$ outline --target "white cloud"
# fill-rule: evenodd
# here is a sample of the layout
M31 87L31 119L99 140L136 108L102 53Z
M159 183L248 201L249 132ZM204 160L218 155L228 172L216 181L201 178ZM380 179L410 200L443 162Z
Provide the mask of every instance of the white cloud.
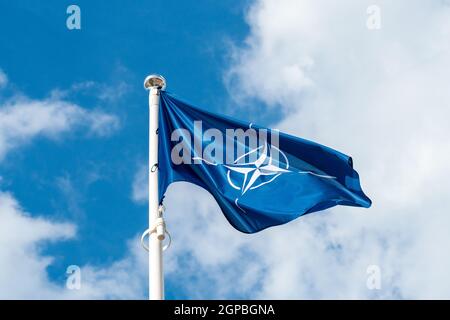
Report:
M7 76L1 68L0 70L0 89L4 88L7 84L8 82L8 78Z
M215 201L208 193L197 186L185 183L175 183L169 187L165 200L166 212L165 216L168 229L172 236L173 240L171 247L165 252L165 268L166 276L176 294L181 298L200 299L218 299L233 298L244 296L254 297L253 288L258 285L265 267L251 244L261 237L257 234L251 237L234 230L226 220Z
M101 267L90 265L83 266L81 269L82 280L80 290L65 290L64 295L57 299L146 299L148 292L148 256L141 246L138 237L129 240L127 253L123 259L114 262L110 265L105 267Z
M137 203L143 203L147 201L148 199L148 166L144 164L143 164L141 165L140 165L134 177L132 187L132 199Z
M99 136L107 136L117 129L119 125L119 121L116 116L97 110L90 111L70 102L56 99L38 100L32 100L25 97L15 97L0 103L0 160L11 150L28 142L32 139L38 136L45 136L51 138L55 138L64 133L80 128L84 128L88 134Z
M10 193L0 192L0 258L1 271L0 276L0 299L133 299L145 297L147 286L146 270L147 268L145 252L139 247L137 239L132 239L129 243L129 253L123 258L106 267L98 267L90 265L81 266L81 290L70 290L65 287L65 283L55 283L49 279L46 269L53 262L54 257L42 255L42 246L50 242L74 239L76 229L74 225L69 223L54 222L44 218L34 217L24 211Z
M447 167L450 159L449 128L447 121L450 115L447 105L450 100L446 70L450 68L448 36L450 32L450 8L441 2L401 1L379 1L383 29L370 32L365 25L367 3L348 1L331 4L325 1L282 1L262 0L255 3L249 13L249 22L252 30L247 42L249 46L237 51L230 76L243 84L242 96L257 98L269 104L287 107L289 116L276 126L286 131L321 142L353 155L365 189L374 202L373 208L364 213L357 209L337 208L332 214L307 217L303 223L286 227L283 231L290 247L283 248L283 236L266 243L268 278L262 284L260 295L266 297L334 298L353 297L367 298L372 297L439 298L450 297L450 279L446 271L450 266L450 256L444 249L450 238L444 227L450 223L449 208L443 201L450 187ZM383 290L374 293L365 288L366 266L377 263L381 268ZM267 81L263 75L269 75L277 81Z
M83 94L93 96L102 102L113 103L117 102L127 94L131 91L131 86L127 82L123 81L114 81L108 85L100 83L93 81L85 81L73 84L70 88L66 90L58 89L54 89L51 93L52 98L58 99L62 99L69 98L76 94Z
M8 193L0 192L0 244L2 248L0 252L1 271L0 276L0 298L5 299L26 298L47 298L53 296L59 291L57 286L51 283L47 276L46 269L50 264L53 258L41 255L39 250L42 243L67 239L73 237L75 233L75 228L72 224L51 222L42 218L33 218L22 210L15 199Z
M366 8L373 3L350 0L333 3L315 0L291 1L259 0L251 6L248 16L250 32L244 46L234 48L232 65L227 78L233 86L230 92L242 99L256 99L267 103L269 107L281 108L288 116L274 127L329 145L353 156L356 168L360 173L364 189L375 203L370 210L342 207L304 217L284 226L273 228L251 236L241 235L230 227L210 196L197 188L184 184L171 186L166 198L168 226L174 238L174 246L167 252L169 277L180 284L180 290L193 297L213 298L246 296L257 298L450 298L450 255L446 247L450 240L447 228L450 223L449 206L445 203L450 187L448 165L450 161L450 129L448 125L450 94L448 88L450 17L449 7L444 2L402 1L377 1L381 9L382 30L371 31L366 28ZM381 291L368 291L366 270L369 265L378 265L381 269Z

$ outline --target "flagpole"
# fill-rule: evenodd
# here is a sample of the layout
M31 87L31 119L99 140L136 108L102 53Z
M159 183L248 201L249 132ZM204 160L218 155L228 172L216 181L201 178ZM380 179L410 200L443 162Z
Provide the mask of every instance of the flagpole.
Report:
M149 300L164 300L164 283L162 247L162 243L165 237L165 225L162 216L162 211L159 207L158 176L158 134L160 91L164 89L166 84L165 79L159 75L149 75L144 82L144 86L149 92L149 195L148 199L149 213L149 241L148 245L149 255Z

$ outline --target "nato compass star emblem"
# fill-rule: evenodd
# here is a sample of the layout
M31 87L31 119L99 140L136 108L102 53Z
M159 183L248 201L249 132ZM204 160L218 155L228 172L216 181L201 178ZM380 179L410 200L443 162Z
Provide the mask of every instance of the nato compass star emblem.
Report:
M337 177L320 174L310 171L294 171L289 169L289 161L285 154L280 149L273 145L268 145L266 141L263 145L258 147L238 157L231 165L222 165L228 169L227 174L227 179L230 186L235 189L240 191L240 196L235 199L234 203L241 211L245 213L245 210L239 206L238 201L243 195L250 191L261 187L272 182L283 174L288 173L307 174L326 179L335 179ZM242 163L242 160L256 152L256 156L260 153L259 157L255 161ZM196 157L192 160L200 160L205 162L210 165L216 166L220 164L216 163L212 163L202 158ZM279 161L279 157L275 159L273 153L274 149L284 160L284 162ZM240 179L236 179L235 174L241 175ZM263 177L270 177L268 180Z
M243 195L249 190L257 189L258 188L273 181L283 173L291 172L289 169L289 163L287 157L279 149L274 146L269 147L266 142L265 144L237 158L232 165L225 165L225 167L229 169L227 173L227 178L229 183L233 188L241 191L241 195ZM281 168L274 163L274 161L272 154L272 149L276 149L285 159L285 168ZM262 149L263 149L258 159L249 163L239 163L241 159L254 153L258 153ZM231 172L235 172L239 174L243 175L243 181L241 186L237 186L231 179ZM258 179L265 176L273 176L270 180L262 182L258 181ZM279 163L276 160L275 163Z
M247 191L256 189L272 182L281 175L292 171L289 170L289 161L283 152L271 144L270 148L266 142L265 144L237 158L232 165L224 165L228 169L227 178L230 186L237 190L241 191L241 196L243 196ZM278 160L274 161L272 149L274 149L285 158L284 168L280 168ZM257 154L261 151L259 158L253 162L245 163L239 163L242 159L255 153ZM240 186L235 183L231 177L232 172L237 173L243 176L242 182ZM245 210L240 207L238 203L239 197L235 198L235 204L239 209L245 213ZM261 181L264 176L272 176L268 181Z

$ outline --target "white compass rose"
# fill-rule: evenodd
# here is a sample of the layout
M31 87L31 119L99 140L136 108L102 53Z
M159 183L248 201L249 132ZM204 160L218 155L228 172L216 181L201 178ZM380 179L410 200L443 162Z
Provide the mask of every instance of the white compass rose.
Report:
M289 169L289 163L287 158L282 151L274 146L268 146L266 142L265 144L241 156L235 160L233 165L225 165L225 167L229 169L227 173L228 181L233 188L240 190L242 195L246 193L249 190L253 190L273 181L281 174L291 172ZM253 162L240 164L239 161L247 156L259 151L262 148L261 154L257 160ZM285 158L285 169L278 167L278 160L274 161L272 149L277 149L275 150ZM231 172L235 172L244 175L243 184L239 187L231 180ZM258 183L258 179L264 176L273 176L270 180Z
M230 186L235 189L240 191L240 195L234 200L235 204L242 212L246 212L238 202L242 196L250 190L254 190L272 182L283 174L288 173L304 174L318 177L324 179L336 179L336 177L320 172L307 170L299 172L297 168L289 169L289 161L284 152L274 145L269 145L266 140L264 144L240 156L231 164L222 164L209 161L201 157L194 157L193 160L199 160L204 162L209 165L216 166L224 166L227 170L227 179ZM244 162L248 156L254 157L260 155L254 162ZM238 179L235 175L243 175ZM274 157L275 151L278 157Z

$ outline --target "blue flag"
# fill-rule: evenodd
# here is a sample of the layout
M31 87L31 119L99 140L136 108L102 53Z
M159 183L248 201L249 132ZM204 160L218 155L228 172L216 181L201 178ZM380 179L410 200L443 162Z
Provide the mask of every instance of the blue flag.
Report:
M338 205L370 207L372 201L362 192L358 174L353 168L352 159L344 154L319 144L252 124L208 112L192 106L175 98L161 90L159 129L159 190L161 203L168 186L173 182L184 181L195 184L210 192L217 202L229 222L238 230L245 233L254 233L269 227L286 223L302 215L326 209Z

